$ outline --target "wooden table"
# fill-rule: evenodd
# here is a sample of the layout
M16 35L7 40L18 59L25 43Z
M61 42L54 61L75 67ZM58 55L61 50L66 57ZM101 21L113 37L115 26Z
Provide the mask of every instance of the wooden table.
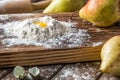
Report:
M120 80L120 78L113 76L109 74L101 74L98 72L99 68L100 62L88 62L84 63L78 63L70 64L54 65L38 66L36 66L40 69L40 73L39 76L41 80ZM5 69L0 69L0 79L3 80L16 80L15 77L14 77L12 72L13 68L3 68ZM27 70L29 67L26 68L26 69Z

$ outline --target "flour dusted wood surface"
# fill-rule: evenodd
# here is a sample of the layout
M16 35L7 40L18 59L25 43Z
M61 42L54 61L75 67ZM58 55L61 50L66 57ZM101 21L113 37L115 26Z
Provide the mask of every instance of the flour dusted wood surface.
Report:
M76 48L70 49L61 49L49 50L45 48L41 47L31 46L19 45L17 46L7 47L1 43L0 50L0 67L9 67L19 65L25 66L34 65L42 65L51 64L68 63L78 62L89 61L93 61L100 60L100 56L99 54L102 46L105 41L106 41L113 36L118 35L120 35L120 25L117 23L108 28L100 28L96 27L89 23L85 21L80 19L77 13L69 13L51 14L37 14L31 13L33 14L18 14L0 15L1 19L0 18L0 23L6 23L12 21L23 20L29 18L39 17L42 16L49 15L58 20L65 21L69 21L70 18L72 20L70 21L77 23L76 26L79 29L87 30L87 34L88 33L90 37L86 36L83 37L88 38L81 46ZM2 17L5 16L6 18ZM2 31L1 32L2 34Z
M39 79L37 80L120 80L120 78L118 77L113 76L109 74L100 74L98 71L100 66L100 62L87 62L85 63L66 64L56 65L38 66L38 67L40 70ZM0 79L3 80L16 80L16 79L13 75L12 69L14 68L7 68L9 69L3 68L1 70L0 68ZM27 71L29 67L31 67L31 66L28 67L24 67L26 68ZM4 75L1 75L4 73L6 72L6 74ZM2 76L2 79L1 77Z

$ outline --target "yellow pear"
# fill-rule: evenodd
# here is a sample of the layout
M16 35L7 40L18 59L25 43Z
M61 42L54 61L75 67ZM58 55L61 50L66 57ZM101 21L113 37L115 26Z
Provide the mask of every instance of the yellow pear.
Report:
M44 13L52 13L65 12L70 12L78 10L84 6L85 2L84 0L52 0L52 1L49 5L43 12Z
M79 15L81 18L86 20L92 23L97 26L102 27L106 27L110 26L116 22L120 19L120 15L119 12L120 12L119 10L120 0L88 0L87 4L81 9L80 8Z
M101 58L102 62L101 63L100 70L103 72L110 73L116 76L120 76L120 36L117 36L113 37L106 42L103 46L101 52Z

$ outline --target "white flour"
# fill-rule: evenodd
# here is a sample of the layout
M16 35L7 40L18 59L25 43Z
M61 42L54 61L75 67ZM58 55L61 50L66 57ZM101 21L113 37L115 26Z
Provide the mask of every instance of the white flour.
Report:
M4 39L2 42L6 45L9 46L22 44L29 45L33 45L42 46L46 48L65 48L63 47L68 48L77 47L84 43L89 37L88 33L87 35L87 30L79 29L78 29L75 27L76 23L70 22L71 21L67 22L59 21L54 19L49 16L44 16L46 17L41 17L37 18L27 19L23 21L18 21L10 22L6 24L1 24L0 28L4 30L4 34L8 36L14 36L16 37ZM36 22L42 22L46 24L41 24L46 27L45 28L40 26L40 25L36 24Z
M9 26L11 27L6 28L6 33L12 35L16 36L20 39L25 39L31 41L36 41L41 42L47 40L51 38L55 38L60 36L64 34L64 32L65 32L67 31L63 24L58 21L56 21L56 20L46 16L46 17L39 18L29 19L23 21L18 23L14 23L16 24L13 26ZM37 22L37 21L41 22L45 22L47 25L47 27L45 28L43 28L33 22Z

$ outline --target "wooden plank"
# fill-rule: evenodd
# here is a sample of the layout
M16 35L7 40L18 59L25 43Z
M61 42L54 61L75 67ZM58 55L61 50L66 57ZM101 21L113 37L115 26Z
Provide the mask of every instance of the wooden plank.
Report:
M3 68L4 69L0 69L0 80L9 74L12 70L13 69L9 69Z
M0 67L8 67L18 65L25 66L32 65L36 65L51 64L66 63L80 62L85 61L91 61L100 60L100 56L99 55L101 48L102 47L96 47L92 48L87 47L83 48L73 49L57 50L40 50L36 51L38 50L34 51L23 51L23 50L19 52L9 52L7 51L6 53L2 52L4 53L0 53L1 57L0 55Z
M98 62L86 62L88 63L83 63L69 64L65 65L63 69L62 66L63 68L63 65L52 65L42 66L38 66L38 67L40 70L39 78L43 80L119 80L120 78L118 77L113 76L109 74L103 74L102 77L100 75L98 71L99 69L100 63ZM14 68L5 69L4 67L4 69L0 69L0 74L4 74L4 72L8 72L9 70L12 72L1 78L3 80L16 80L16 79L13 75L12 69ZM23 67L27 70L29 70L27 69L31 66L27 67ZM59 70L60 68L60 72ZM61 69L62 67L62 70Z
M40 73L38 77L39 79L37 80L50 80L51 76L53 76L53 74L54 74L58 71L60 70L58 69L61 69L63 65L49 65L45 66L36 66L39 68L40 72ZM16 80L16 79L13 74L13 71L10 72L12 73L10 73L6 76L1 79L3 80ZM30 67L24 67L26 71L32 66L28 66ZM9 68L12 69L14 68Z
M79 18L78 14L74 13L62 13L58 14L9 14L6 16L10 17L5 19L0 19L0 22L5 23L6 23L9 21L23 20L27 18L30 18L43 16L48 15L53 17L58 20L65 21L69 21L70 18L72 22L76 22L77 23L76 27L79 29L82 29L87 30L88 35L89 33L90 38L87 37L89 36L85 36L83 37L88 38L79 48L67 49L59 49L49 50L45 48L41 47L31 46L21 46L5 47L4 45L0 46L0 67L9 67L19 65L23 66L34 65L43 65L50 64L67 63L80 62L87 61L91 61L100 60L100 58L99 54L102 46L105 41L106 41L113 36L118 35L120 35L120 27L119 23L117 23L113 25L109 28L100 28L96 27L89 23ZM95 44L100 43L98 42L103 43L98 45ZM5 15L0 15L0 17L5 16ZM71 18L72 15L72 20Z
M55 77L50 80L96 80L97 75L98 77L97 72L98 72L100 63L98 62L87 62L89 63L84 63L70 64L66 65Z

